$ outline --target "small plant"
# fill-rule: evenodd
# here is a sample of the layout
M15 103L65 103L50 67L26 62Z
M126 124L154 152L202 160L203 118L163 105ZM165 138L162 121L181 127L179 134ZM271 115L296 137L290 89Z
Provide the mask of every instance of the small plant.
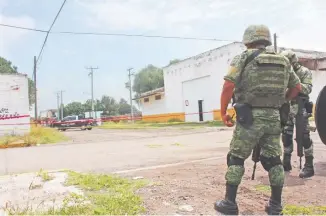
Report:
M44 169L41 169L38 174L37 176L42 178L42 179L44 182L49 181L54 179L54 177L48 173L49 172L42 170Z
M270 192L271 190L270 186L264 185L256 185L255 188L257 191L266 192Z
M164 145L156 144L148 144L150 145L145 145L150 148L156 148L161 147Z
M326 206L302 206L290 205L286 205L283 211L283 215L326 215Z
M178 143L174 143L170 145L174 146L184 146L182 144Z
M17 143L17 142L22 143L22 146L29 146L38 144L42 144L55 143L63 141L67 141L68 139L64 134L52 128L48 128L40 126L32 126L30 131L31 132L22 136L9 134L2 137L0 137L0 145L7 145Z

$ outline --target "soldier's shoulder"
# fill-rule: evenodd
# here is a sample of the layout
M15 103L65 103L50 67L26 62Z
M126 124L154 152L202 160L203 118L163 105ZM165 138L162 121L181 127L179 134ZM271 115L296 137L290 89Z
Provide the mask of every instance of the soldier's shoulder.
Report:
M301 66L300 69L302 72L307 73L311 73L311 70L304 66Z
M231 62L231 66L235 66L235 67L239 66L244 59L246 59L247 55L248 55L247 53L248 51L246 50L239 54L234 56Z

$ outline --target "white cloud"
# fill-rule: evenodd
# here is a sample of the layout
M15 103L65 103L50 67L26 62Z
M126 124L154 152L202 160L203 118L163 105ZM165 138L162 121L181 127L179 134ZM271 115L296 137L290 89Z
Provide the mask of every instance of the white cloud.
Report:
M23 38L30 33L31 32L29 32L25 30L14 29L5 27L0 27L0 55L6 55L12 45ZM5 8L8 3L6 0L0 0L0 23L11 25L27 27L28 28L34 28L35 26L35 21L31 17L22 15L13 17L14 16L6 16L1 13L5 10Z
M322 28L326 15L324 12L326 8L326 0L289 0L281 2L277 0L268 0L264 1L258 0L231 0L227 1L219 0L162 0L158 1L148 0L108 0L103 1L99 0L95 2L90 0L76 0L80 6L86 8L89 14L86 18L88 22L94 27L98 27L103 31L103 29L108 29L112 31L136 31L140 32L151 31L157 34L162 33L166 35L185 35L189 36L202 35L209 35L214 36L218 31L209 27L203 29L209 23L221 23L225 22L225 29L221 30L227 33L228 37L232 39L240 39L242 35L234 35L234 31L238 29L242 29L247 25L253 23L264 23L270 27L272 31L277 33L279 37L279 45L309 49L313 49L326 50L326 43L323 42L326 35L326 31ZM228 26L230 22L233 26Z
M121 0L99 1L96 2L87 0L75 0L79 5L89 10L88 22L91 26L104 27L104 26L112 30L152 30L173 29L177 31L178 27L187 26L193 22L208 20L221 16L227 15L227 13L224 9L233 5L233 1L231 0L227 3L221 0L208 0L204 1L192 0L162 0L158 1L148 0Z

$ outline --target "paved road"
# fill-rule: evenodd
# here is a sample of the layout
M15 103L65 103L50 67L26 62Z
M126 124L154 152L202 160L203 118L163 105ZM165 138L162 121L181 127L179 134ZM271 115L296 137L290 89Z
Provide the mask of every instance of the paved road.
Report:
M58 169L67 169L86 172L113 172L144 167L195 160L206 158L221 158L221 163L225 161L225 155L233 132L229 130L219 131L211 129L207 131L198 131L194 130L190 131L175 132L152 132L136 131L130 132L135 138L130 140L128 131L112 131L102 130L84 131L73 131L75 137L83 136L86 141L80 140L74 144L46 145L36 147L0 150L0 174L8 174L26 172L34 172L43 169L49 170ZM318 152L317 160L325 160L324 153L326 148L319 139L317 133L312 133L312 136L315 141L315 151ZM136 138L135 137L137 133L142 135ZM114 138L109 134L115 134Z

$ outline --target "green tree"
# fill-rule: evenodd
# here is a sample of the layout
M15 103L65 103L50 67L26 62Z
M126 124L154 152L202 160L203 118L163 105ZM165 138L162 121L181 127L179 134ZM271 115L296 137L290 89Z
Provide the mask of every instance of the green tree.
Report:
M130 109L130 104L128 104L128 103L125 99L121 98L119 102L119 106L118 111L120 115L122 115L129 114L131 110Z
M11 64L13 63L9 61L4 58L0 57L0 74L13 74L18 73L18 68L15 66ZM29 102L30 106L34 104L35 102L35 86L33 80L32 81L29 77L28 80Z
M172 59L174 60L170 60L169 65L175 64L181 61L182 60L176 59Z
M64 108L64 112L65 116L72 115L84 115L85 110L83 104L79 102L74 102L67 104Z
M108 115L112 116L113 115L117 115L119 114L118 109L119 111L119 104L117 104L116 100L112 97L104 95L104 97L103 95L100 102L103 107L103 115Z
M142 93L156 89L164 86L163 71L161 68L156 67L152 65L148 65L148 66L139 71L135 76L134 81L132 88L133 91L136 92L136 96L137 96Z
M95 111L103 111L103 107L101 101L97 99L95 99L94 102L94 107ZM91 99L88 99L83 105L85 112L91 112L92 110Z

